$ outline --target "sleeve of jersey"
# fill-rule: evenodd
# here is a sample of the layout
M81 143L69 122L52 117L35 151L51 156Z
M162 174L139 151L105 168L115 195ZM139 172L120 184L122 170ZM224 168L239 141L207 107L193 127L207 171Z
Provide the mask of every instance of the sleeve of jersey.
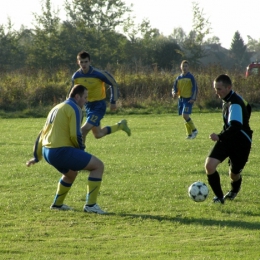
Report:
M81 117L82 117L81 113L82 113L78 106L76 104L70 103L70 106L68 106L68 113L70 113L69 117L70 119L69 126L70 124L70 137L74 147L84 150L85 149L85 145L83 143L81 128Z
M177 77L174 82L172 90L172 94L174 94L178 93L177 85L178 79Z
M197 85L197 83L194 77L192 75L191 79L192 85L192 94L191 99L196 100L198 90Z
M70 92L74 85L74 77L75 73L74 73L71 79L71 85L67 93L66 98L68 98L70 93Z
M119 94L119 90L117 82L115 80L108 72L104 71L103 74L103 79L106 84L110 85L110 102L111 104L115 104L118 99Z
M221 134L218 135L220 140L223 141L224 141L232 137L235 133L236 132L241 130L243 125L243 118L242 109L240 105L238 104L232 104L229 108L228 126L226 130L222 131Z
M36 162L39 162L42 158L42 131L40 131L40 133L38 135L33 148L33 155L35 159Z

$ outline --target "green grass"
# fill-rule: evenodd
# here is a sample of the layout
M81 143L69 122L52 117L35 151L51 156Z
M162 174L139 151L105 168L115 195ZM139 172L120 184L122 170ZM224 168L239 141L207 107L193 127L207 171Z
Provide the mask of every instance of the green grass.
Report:
M0 141L1 188L0 259L107 259L254 259L259 259L260 225L259 190L260 177L259 173L260 163L260 152L258 148L260 139L260 112L254 112L250 121L254 132L253 146L249 161L243 172L243 182L241 192L235 200L224 205L214 205L211 201L213 194L211 190L208 199L201 203L195 203L188 197L187 190L191 183L198 180L207 182L203 162L214 143L207 138L210 133L220 131L222 126L221 113L194 113L192 117L199 130L197 138L193 140L185 140L184 126L181 117L171 114L130 115L126 117L132 130L132 136L128 137L122 131L98 140L90 134L87 138L87 150L103 160L105 164L105 172L98 202L104 210L108 210L112 214L104 216L83 213L82 209L85 201L87 174L81 171L65 201L76 210L69 212L50 212L49 207L53 200L60 174L44 161L30 168L25 167L25 161L31 157L32 147L38 132L44 124L45 119L0 119L1 136ZM218 167L224 192L229 190L228 166L226 161ZM103 121L103 125L109 125L120 120L122 115L107 115Z

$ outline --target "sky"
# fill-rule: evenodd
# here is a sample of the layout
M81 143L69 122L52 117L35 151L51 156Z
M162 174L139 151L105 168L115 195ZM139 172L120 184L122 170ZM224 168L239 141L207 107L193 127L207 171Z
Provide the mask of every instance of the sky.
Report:
M187 35L192 29L192 21L193 17L192 4L194 2L198 3L199 8L203 11L203 17L209 21L211 29L211 33L209 37L217 36L220 40L221 46L229 49L235 32L238 30L246 45L249 36L258 41L260 40L259 14L260 12L260 0L241 1L235 0L178 0L160 0L156 1L146 0L123 0L127 6L133 5L132 9L133 11L131 15L136 17L134 22L138 24L145 18L149 20L152 27L158 29L163 35L167 36L171 34L174 28L181 27ZM41 14L41 7L45 0L8 0L4 1L0 0L0 25L7 25L8 17L11 19L15 30L19 30L22 24L28 28L33 28L34 17L31 13L37 13ZM61 20L65 20L66 18L63 6L65 0L52 0L52 6L53 10L60 9L60 15Z

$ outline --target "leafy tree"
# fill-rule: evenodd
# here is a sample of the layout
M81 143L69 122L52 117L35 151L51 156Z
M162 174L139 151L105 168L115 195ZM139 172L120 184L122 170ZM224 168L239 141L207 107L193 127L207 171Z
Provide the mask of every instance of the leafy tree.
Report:
M34 32L34 39L32 44L30 47L30 54L27 61L28 65L41 68L47 68L52 69L60 64L62 55L60 52L59 33L60 35L59 27L60 29L60 18L58 17L59 11L53 11L51 8L51 0L46 0L42 5L42 14L39 15L35 13L33 14L36 21Z
M178 28L174 28L173 31L173 33L169 36L172 38L176 41L176 43L180 45L181 46L185 41L187 37L186 33L184 32L183 28L179 27Z
M234 61L234 67L238 68L239 69L244 69L244 68L250 61L250 57L248 52L247 51L247 46L245 45L243 40L239 32L240 31L236 31L233 37L231 44L230 50L231 56Z
M193 30L190 32L183 45L183 48L184 56L196 64L199 64L200 62L199 60L207 55L206 51L202 47L205 41L205 39L210 33L210 29L211 31L209 20L204 18L204 16L203 9L200 9L198 3L194 2L193 3Z
M124 1L118 0L72 0L71 4L68 0L65 0L65 8L70 19L76 24L81 27L83 26L85 27L94 28L98 31L99 30L115 30L116 27L121 25L125 22L123 17L126 13L131 11L131 9L125 5Z
M260 52L260 38L259 41L258 41L254 39L250 36L249 35L247 36L248 38L247 50L254 52Z
M131 61L135 66L138 62L140 64L151 65L153 62L153 57L151 56L154 50L155 39L160 35L158 29L152 28L149 19L143 19L141 23L136 25L133 20L129 15L125 22L123 27L123 31L129 41L126 44L125 52L127 53L127 62Z
M220 38L216 36L212 36L214 37L208 38L205 42L205 44L219 44L220 46Z
M72 25L76 27L84 33L87 29L88 34L86 35L93 40L89 43L91 46L91 52L94 58L96 56L96 61L98 65L104 65L104 56L110 52L110 45L107 39L116 34L116 27L123 26L124 20L124 15L131 11L131 9L125 5L124 1L118 0L72 0L71 4L68 0L65 0L65 7L69 21ZM86 41L89 41L89 38L85 38Z
M5 71L6 70L13 70L21 68L24 64L25 54L23 50L19 44L19 33L14 30L13 29L13 25L10 19L8 19L8 24L6 25L0 25L0 69Z
M169 38L160 38L162 37L158 38L156 48L153 55L154 61L158 66L160 68L170 70L180 64L182 57L181 53L180 55L181 50L180 46L173 40Z
M76 54L82 50L86 50L87 52L90 48L91 44L95 39L95 36L94 36L92 31L87 28L83 29L77 27L68 21L64 21L62 24L60 29L59 40L61 59L62 59L61 63L67 66L73 70L74 70L79 67L76 63Z
M195 43L199 45L201 45L204 43L206 36L210 34L211 29L210 24L210 23L207 18L206 20L204 17L203 9L200 9L198 3L194 2L193 3L193 31L195 31Z

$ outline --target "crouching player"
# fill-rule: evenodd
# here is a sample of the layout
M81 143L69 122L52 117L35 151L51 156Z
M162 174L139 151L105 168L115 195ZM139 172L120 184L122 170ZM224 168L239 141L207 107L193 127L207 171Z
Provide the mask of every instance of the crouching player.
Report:
M106 214L96 203L101 184L104 167L103 162L96 157L84 151L85 146L82 140L81 125L82 109L86 102L87 101L88 93L87 89L81 85L75 85L71 90L69 94L69 98L65 101L55 106L49 113L44 126L37 138L34 148L34 157L26 163L28 167L40 161L44 157L47 162L59 171L62 175L59 181L54 201L50 208L54 210L70 210L73 209L63 203L65 198L77 176L78 171L85 170L90 172L88 177L86 203L82 209L86 212L91 212L99 214Z

